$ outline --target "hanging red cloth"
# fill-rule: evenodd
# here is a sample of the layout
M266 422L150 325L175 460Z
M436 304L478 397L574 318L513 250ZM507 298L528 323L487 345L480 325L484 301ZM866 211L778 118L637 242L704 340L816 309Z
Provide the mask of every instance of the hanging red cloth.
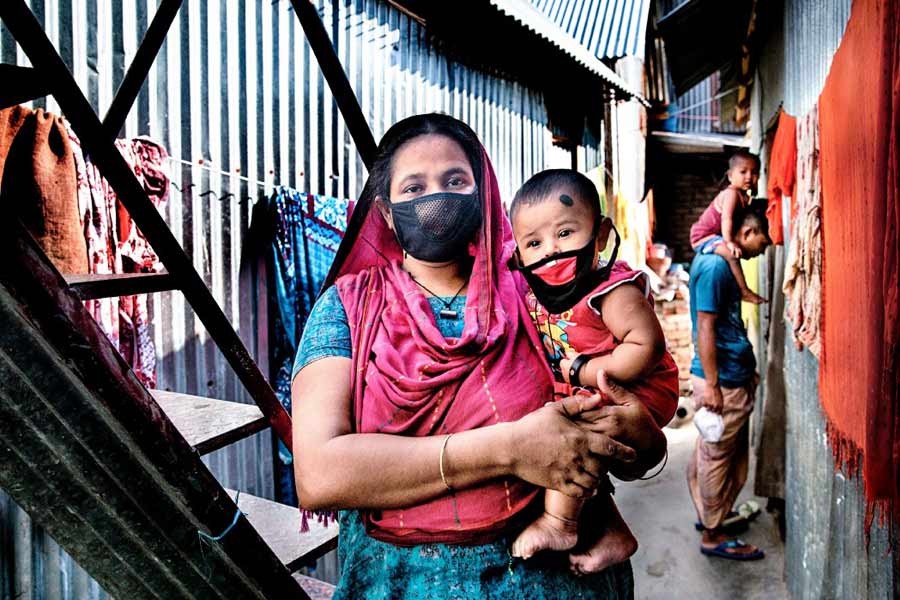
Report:
M769 225L769 234L773 244L783 244L784 239L783 232L782 208L784 196L795 197L797 152L796 139L796 119L782 111L780 115L770 158L767 189L768 203L766 214Z
M898 310L898 267L900 263L898 202L900 198L898 146L900 139L900 49L898 42L900 7L898 0L855 0L843 40L836 54L819 102L823 231L823 347L819 377L820 393L837 459L851 467L861 466L869 503L892 501L898 509L897 469L900 462L900 423L898 409Z

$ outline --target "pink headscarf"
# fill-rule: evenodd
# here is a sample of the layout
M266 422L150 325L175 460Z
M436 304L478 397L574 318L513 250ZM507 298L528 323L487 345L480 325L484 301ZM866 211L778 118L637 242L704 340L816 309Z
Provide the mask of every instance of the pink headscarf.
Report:
M524 282L506 266L515 248L510 226L502 207L495 175L487 155L482 151L482 226L470 248L474 261L467 293L463 335L457 339L445 339L438 329L429 302L401 265L401 247L377 209L355 216L359 234L345 238L350 247L331 271L337 276L336 285L348 317L353 346L351 382L354 425L356 433L384 433L413 436L443 435L516 420L552 400L552 377L523 301ZM513 477L444 494L436 499L407 508L362 512L369 533L374 537L397 544L442 543L481 543L500 531L537 496L537 488ZM370 208L372 198L361 200L357 210ZM447 456L452 461L452 440Z

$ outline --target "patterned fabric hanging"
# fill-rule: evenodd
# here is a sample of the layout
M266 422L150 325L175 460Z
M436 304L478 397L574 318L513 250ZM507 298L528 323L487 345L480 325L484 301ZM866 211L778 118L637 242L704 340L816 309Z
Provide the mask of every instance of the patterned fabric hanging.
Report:
M330 267L347 226L347 217L352 204L348 200L308 194L285 187L278 187L269 201L270 222L273 228L273 239L270 257L271 288L275 291L270 296L274 318L274 338L272 360L275 376L273 384L277 396L287 411L291 411L291 369L303 328ZM290 455L280 441L276 477L278 497L281 502L296 505L297 500Z
M103 274L157 272L161 270L159 259L119 201L116 193L91 162L85 159L78 139L69 126L68 135L73 148L77 186L78 205L87 248L89 274ZM150 331L150 317L146 294L85 301L85 305L111 342L130 365L143 384L150 388L156 385L156 354ZM163 166L168 154L163 146L145 136L129 140L117 140L116 145L131 168L153 204L160 210L168 198L169 178Z
M787 301L785 312L787 319L792 323L795 342L801 347L805 346L818 359L821 351L820 332L822 288L821 186L819 167L818 111L815 107L804 117L797 119L797 160L795 196L792 200L792 208L796 206L796 218L792 220L792 236L787 258L783 288Z

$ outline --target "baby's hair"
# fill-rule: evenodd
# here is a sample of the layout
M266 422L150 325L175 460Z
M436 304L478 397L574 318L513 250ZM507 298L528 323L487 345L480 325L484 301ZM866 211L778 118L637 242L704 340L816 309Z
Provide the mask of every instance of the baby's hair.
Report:
M761 162L758 156L742 148L735 151L729 158L728 163L728 167L722 177L718 184L721 189L727 188L729 184L729 174L731 169L735 167L739 160L748 160L754 162L759 170L761 167Z
M591 211L594 222L598 221L600 216L600 199L595 185L584 175L574 170L568 169L549 169L540 172L528 179L516 193L510 206L509 213L511 221L520 207L537 205L547 200L555 193L567 191L573 192L577 200L588 206ZM570 205L571 199L567 202L561 198L564 204Z
M758 156L745 149L739 149L730 156L728 164L729 170L735 167L739 160L746 160L754 162L758 169L762 165Z

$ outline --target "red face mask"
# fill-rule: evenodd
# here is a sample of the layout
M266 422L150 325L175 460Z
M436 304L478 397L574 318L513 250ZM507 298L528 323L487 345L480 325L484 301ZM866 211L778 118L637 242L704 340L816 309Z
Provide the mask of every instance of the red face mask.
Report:
M577 255L555 259L533 270L532 273L549 285L560 285L568 283L574 279L576 275L578 257Z
M608 278L616 258L620 240L617 230L613 226L612 231L615 236L615 242L609 262L595 271L593 265L596 254L595 240L592 239L582 248L559 253L541 260L528 266L520 266L519 268L537 299L551 314L559 314L571 308L589 291Z

